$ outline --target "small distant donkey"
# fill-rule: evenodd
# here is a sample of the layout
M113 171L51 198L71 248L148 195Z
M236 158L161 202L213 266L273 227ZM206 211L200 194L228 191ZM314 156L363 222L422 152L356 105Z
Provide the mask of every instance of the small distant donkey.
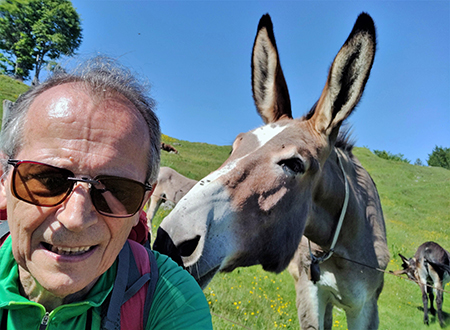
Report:
M443 327L444 325L442 313L443 293L443 289L445 285L450 279L450 254L438 244L432 241L421 244L413 258L408 259L399 253L403 262L402 266L403 270L393 271L397 275L406 274L410 279L419 284L421 290L424 310L424 323L428 325L428 294L430 301L430 311L434 316L436 311L433 305L434 295L432 286L436 289L436 302L440 326Z
M151 228L151 222L162 203L173 206L174 207L197 182L182 175L176 171L168 167L161 167L157 180L157 185L150 199L149 207L147 213L148 224Z

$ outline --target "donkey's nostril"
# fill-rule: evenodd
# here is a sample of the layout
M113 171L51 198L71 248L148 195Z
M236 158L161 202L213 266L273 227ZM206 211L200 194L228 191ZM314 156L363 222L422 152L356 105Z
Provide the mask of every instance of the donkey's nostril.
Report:
M172 258L172 260L182 267L184 267L181 257L177 248L168 234L162 227L159 227L157 232L157 236L155 241L153 247L154 250L167 255Z
M193 254L198 245L198 243L201 237L198 234L196 237L190 240L182 242L178 247L178 250L181 256L183 257L187 257Z

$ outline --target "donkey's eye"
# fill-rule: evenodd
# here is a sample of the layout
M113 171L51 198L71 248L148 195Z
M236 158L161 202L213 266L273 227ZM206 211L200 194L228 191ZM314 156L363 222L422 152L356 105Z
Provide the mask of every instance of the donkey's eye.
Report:
M287 169L295 173L296 174L300 174L305 172L305 166L303 162L298 158L289 158L291 159L286 159L279 162L278 165L279 165L285 169Z

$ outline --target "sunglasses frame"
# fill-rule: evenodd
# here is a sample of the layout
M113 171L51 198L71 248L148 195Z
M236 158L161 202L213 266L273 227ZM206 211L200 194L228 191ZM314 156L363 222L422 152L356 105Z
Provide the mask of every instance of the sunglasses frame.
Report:
M48 164L35 161L25 160L8 159L7 164L14 167L12 176L11 189L13 196L20 200L33 205L44 207L54 207L64 202L72 193L76 182L83 182L89 184L89 192L93 205L98 213L109 217L118 218L125 218L133 216L139 211L145 196L145 192L153 190L153 186L147 183L142 183L138 181L123 177L103 175L99 175L92 179L85 177L76 178L70 170L58 167ZM71 186L64 195L58 202L50 204L36 203L31 200L28 200L22 197L17 193L16 186L16 177L19 165L24 163L40 165L55 169L65 174L69 174L66 179L72 182ZM143 193L139 204L139 208L133 213L124 215L119 215L99 210L97 206L98 201L94 196L94 191L102 193L109 191L105 188L97 188L94 186L101 184L100 178L114 179L118 179L136 184L143 188Z

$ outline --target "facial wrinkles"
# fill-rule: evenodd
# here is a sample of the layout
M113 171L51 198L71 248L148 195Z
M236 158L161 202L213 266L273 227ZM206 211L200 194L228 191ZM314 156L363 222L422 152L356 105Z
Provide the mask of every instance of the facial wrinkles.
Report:
M119 143L123 131L128 127L127 123L122 122L120 117L111 112L111 116L117 119L117 128L113 130L111 121L105 117L104 110L107 106L107 104L90 104L85 111L90 114L81 118L76 118L71 122L65 123L66 135L60 135L64 139L63 148L67 154L71 154L74 159L82 159L84 164L78 164L78 170L84 172L87 168L92 168L97 164L90 164L94 160L99 163L99 158L115 158L117 152L116 149ZM84 155L92 155L87 160ZM83 155L78 158L77 154Z
M44 119L41 112L40 122L45 124L39 128L34 126L32 117L28 122L27 128L30 133L26 143L32 145L34 150L39 150L39 160L53 165L67 168L73 170L75 174L92 175L104 174L115 175L115 172L105 173L91 173L87 170L102 167L108 168L108 162L120 158L129 165L121 167L120 172L134 173L134 165L126 161L131 155L122 153L124 141L146 141L142 146L142 150L148 150L149 143L143 137L148 134L141 118L138 118L138 114L124 108L131 105L120 99L112 99L104 100L97 104L84 102L80 100L72 102L71 107L82 108L86 116L75 116L72 109L67 109L63 118L54 117L55 108L64 108L67 103L67 98L61 97L50 105L44 115ZM135 146L124 148L133 153L137 152ZM129 177L142 182L145 178L145 175L141 177ZM68 162L68 159L80 160L75 163ZM142 158L147 162L144 152ZM34 136L42 137L37 140Z
M103 100L98 107L106 110L94 112L92 116L90 135L88 139L91 143L89 152L103 154L107 148L112 159L122 158L127 165L121 171L135 172L134 164L130 164L128 160L132 154L141 151L142 165L147 163L147 153L149 149L149 134L143 118L131 104L128 100L116 99ZM145 141L137 151L134 144L130 145L130 141ZM129 144L126 148L130 151L125 154L121 151L124 147L124 140ZM139 181L143 181L146 177L131 177ZM110 121L110 125L106 128L103 127L103 123ZM115 118L112 124L109 118L105 118L105 116Z
M15 258L22 267L27 270L27 261L31 260L31 254L38 243L34 240L26 239L22 239L25 237L31 237L35 231L39 231L39 227L44 220L46 216L45 210L38 210L39 215L36 215L35 207L31 205L26 205L22 204L12 197L9 188L7 194L9 195L7 207L8 211L8 217L11 217L9 227L10 225L10 231L13 241L17 243L13 247L13 253ZM16 221L14 220L16 213L20 213L22 218L27 219L33 219L33 221ZM20 209L20 205L22 205L22 209Z

